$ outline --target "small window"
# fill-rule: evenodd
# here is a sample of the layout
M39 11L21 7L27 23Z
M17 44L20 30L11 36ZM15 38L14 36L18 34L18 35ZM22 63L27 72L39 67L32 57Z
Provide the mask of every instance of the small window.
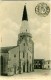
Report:
M48 63L49 65L49 62Z
M24 45L25 47L25 42Z
M27 28L26 31L27 33Z
M49 68L50 68L49 64L48 67Z
M25 53L23 51L23 59L25 57Z
M22 38L23 40L23 37Z
M8 73L10 69L8 67Z
M14 56L15 57L16 57L15 53Z

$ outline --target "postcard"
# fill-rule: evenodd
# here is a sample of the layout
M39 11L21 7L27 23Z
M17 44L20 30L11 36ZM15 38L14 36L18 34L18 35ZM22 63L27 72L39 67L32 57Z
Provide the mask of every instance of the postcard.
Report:
M16 1L12 0L4 0L0 1L0 80L27 80L25 79L30 80L50 80L51 74L51 12L50 14L51 6L51 1L49 0L14 0Z

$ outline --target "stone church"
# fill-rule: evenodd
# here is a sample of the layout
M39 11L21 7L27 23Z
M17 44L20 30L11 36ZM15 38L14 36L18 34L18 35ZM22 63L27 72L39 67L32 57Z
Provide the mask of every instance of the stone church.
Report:
M32 35L30 34L28 21L28 17L26 7L26 6L25 4L23 11L22 22L20 32L18 35L18 37L17 46L3 47L1 47L0 52L1 53L0 60L1 69L0 72L1 75L12 75L22 73L34 71L34 43L32 39Z

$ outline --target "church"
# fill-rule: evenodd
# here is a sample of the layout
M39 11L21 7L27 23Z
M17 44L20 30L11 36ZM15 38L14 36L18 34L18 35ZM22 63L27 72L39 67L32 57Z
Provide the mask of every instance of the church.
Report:
M1 63L0 61L1 69L0 74L3 75L9 75L7 76L12 75L24 73L30 72L34 71L34 43L32 39L32 36L29 30L28 17L26 7L26 5L24 5L23 14L22 18L22 22L19 34L18 33L18 37L17 46L2 47L1 46L0 52L1 54L0 59Z

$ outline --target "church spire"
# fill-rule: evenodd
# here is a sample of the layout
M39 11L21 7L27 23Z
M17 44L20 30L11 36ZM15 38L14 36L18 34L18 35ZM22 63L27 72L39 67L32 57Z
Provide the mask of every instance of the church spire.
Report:
M27 39L32 38L32 34L31 36L30 31L28 21L28 17L26 7L26 5L24 5L23 15L22 20L21 28L20 29L20 33L18 35L19 40L18 38L18 44L19 44L21 40L22 42L22 39Z
M22 21L27 20L28 21L27 11L26 8L26 4L24 7L23 14Z

